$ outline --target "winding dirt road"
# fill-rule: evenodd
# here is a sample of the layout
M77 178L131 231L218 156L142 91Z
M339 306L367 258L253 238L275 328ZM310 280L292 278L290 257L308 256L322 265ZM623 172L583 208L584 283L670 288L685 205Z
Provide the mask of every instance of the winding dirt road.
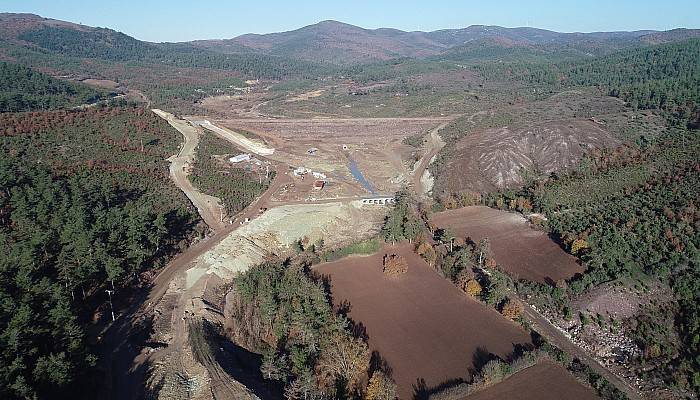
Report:
M214 231L220 230L224 227L223 218L223 209L220 199L201 192L192 185L188 178L188 170L194 161L197 147L201 133L198 129L186 121L177 118L173 115L164 111L157 109L152 109L154 113L165 120L183 135L185 140L182 145L179 153L169 158L170 163L170 175L177 187L179 187L197 209L199 214L208 226Z
M148 375L147 367L160 357L162 352L145 353L141 351L149 339L150 334L144 334L144 329L149 329L155 306L164 298L172 282L184 273L194 260L217 245L240 225L222 223L219 216L218 199L199 192L191 184L183 167L192 162L200 134L196 128L166 112L159 110L152 110L184 135L185 141L179 153L169 158L171 176L176 185L184 192L197 208L200 215L212 230L212 234L190 247L170 261L153 280L150 288L140 297L132 299L128 308L117 311L117 320L103 331L100 345L101 353L100 364L106 375L105 385L101 386L100 398L111 399L135 399L144 397L145 381ZM238 221L257 216L260 209L271 206L271 196L284 185L292 182L287 166L278 164L275 177L266 192L235 216ZM175 346L169 345L168 353L181 349L187 335L187 326L179 317L183 312L185 296L181 296L173 312L172 326ZM229 397L224 394L223 398L236 398L244 388L232 382L221 382L217 379L215 392L220 395L227 391L231 392ZM221 367L216 365L210 375L223 379L228 377L222 374Z

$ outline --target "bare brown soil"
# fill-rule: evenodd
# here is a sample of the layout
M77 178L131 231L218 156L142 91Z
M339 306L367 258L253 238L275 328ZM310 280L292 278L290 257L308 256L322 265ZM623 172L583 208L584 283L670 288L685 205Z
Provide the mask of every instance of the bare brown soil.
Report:
M494 258L499 265L514 277L543 282L547 281L555 282L561 279L566 279L583 270L574 257L566 253L543 232L532 229L524 218L519 215L482 206L472 206L442 212L434 214L431 221L436 227L450 229L459 237L464 238L468 237L477 242L483 238L489 238L492 253Z
M106 79L99 79L89 78L82 81L82 83L89 85L107 89L117 89L120 85L120 84L114 81Z
M421 135L438 126L444 126L452 117L434 117L432 118L361 118L355 119L333 118L303 119L230 119L215 122L234 130L241 129L251 132L265 140L276 152L268 158L298 167L302 166L325 174L330 181L325 190L312 194L318 198L364 196L370 193L351 175L349 167L351 158L357 163L359 169L374 188L378 194L391 194L412 181L411 172L408 167L410 163L402 158L414 150L401 142L406 136ZM430 149L433 153L425 161L425 166L438 149ZM313 148L318 149L313 155L307 152ZM303 186L303 182L298 182L299 187Z
M447 190L453 192L466 189L479 192L486 192L519 185L523 182L522 175L523 171L537 171L543 174L568 169L576 165L583 155L592 149L613 147L619 144L601 125L586 119L573 119L569 120L552 121L517 129L506 126L498 128L481 130L466 136L456 143L451 157L445 170L448 171Z
M511 376L502 382L479 391L469 396L463 400L557 400L561 399L594 400L599 398L592 389L584 386L562 367L549 361L542 361L535 365Z
M348 307L350 317L360 329L365 331L371 350L376 351L389 365L398 387L400 399L412 399L416 392L434 387L452 379L469 379L469 369L482 364L490 352L504 358L512 352L515 344L531 342L529 335L515 324L506 320L495 311L468 297L448 281L440 276L412 251L409 244L397 246L387 246L381 251L368 257L351 257L318 266L316 270L319 274L329 276L334 306L339 308ZM382 271L382 259L385 254L397 254L405 257L409 265L407 273L387 278Z

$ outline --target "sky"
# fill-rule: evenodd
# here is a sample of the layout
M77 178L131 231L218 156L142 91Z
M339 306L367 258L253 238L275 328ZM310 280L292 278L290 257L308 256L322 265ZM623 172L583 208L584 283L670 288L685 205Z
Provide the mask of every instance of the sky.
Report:
M259 1L169 0L93 0L89 1L43 0L0 0L0 12L28 12L51 18L114 29L143 40L160 42L231 38L246 33L265 33L291 30L324 20L333 19L367 28L389 27L405 30L432 30L464 27L476 24L497 25L509 27L528 26L564 32L583 32L650 29L665 30L679 27L700 28L700 0L606 0L572 1L510 0L506 1L438 0L385 0L345 0Z

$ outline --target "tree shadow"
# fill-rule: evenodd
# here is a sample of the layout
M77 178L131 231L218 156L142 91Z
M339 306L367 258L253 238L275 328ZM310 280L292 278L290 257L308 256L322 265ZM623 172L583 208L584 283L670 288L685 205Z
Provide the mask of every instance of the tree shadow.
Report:
M472 357L472 367L468 368L470 375L473 376L479 372L488 362L494 359L501 358L496 355L487 351L486 349L481 347L477 347Z
M414 393L413 396L413 400L429 400L432 395L439 393L449 388L457 386L466 382L465 379L457 378L446 380L437 385L429 387L427 386L425 381L422 377L416 380L416 383L412 385Z
M376 371L380 371L390 378L393 377L393 370L387 361L383 358L379 352L375 350L376 351L372 351L368 373L369 376L372 376Z
M209 346L209 351L213 356L215 362L233 379L239 382L249 389L259 398L263 400L271 399L280 399L283 395L283 386L280 381L265 380L260 370L262 363L262 355L251 352L236 344L221 334L221 331L208 320L202 320L205 339Z

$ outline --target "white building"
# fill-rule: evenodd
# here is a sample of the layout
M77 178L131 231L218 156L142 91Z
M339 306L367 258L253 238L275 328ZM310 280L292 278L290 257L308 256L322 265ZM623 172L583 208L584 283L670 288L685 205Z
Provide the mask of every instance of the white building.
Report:
M230 158L229 161L233 163L237 163L245 161L249 161L251 158L250 154L241 154Z

